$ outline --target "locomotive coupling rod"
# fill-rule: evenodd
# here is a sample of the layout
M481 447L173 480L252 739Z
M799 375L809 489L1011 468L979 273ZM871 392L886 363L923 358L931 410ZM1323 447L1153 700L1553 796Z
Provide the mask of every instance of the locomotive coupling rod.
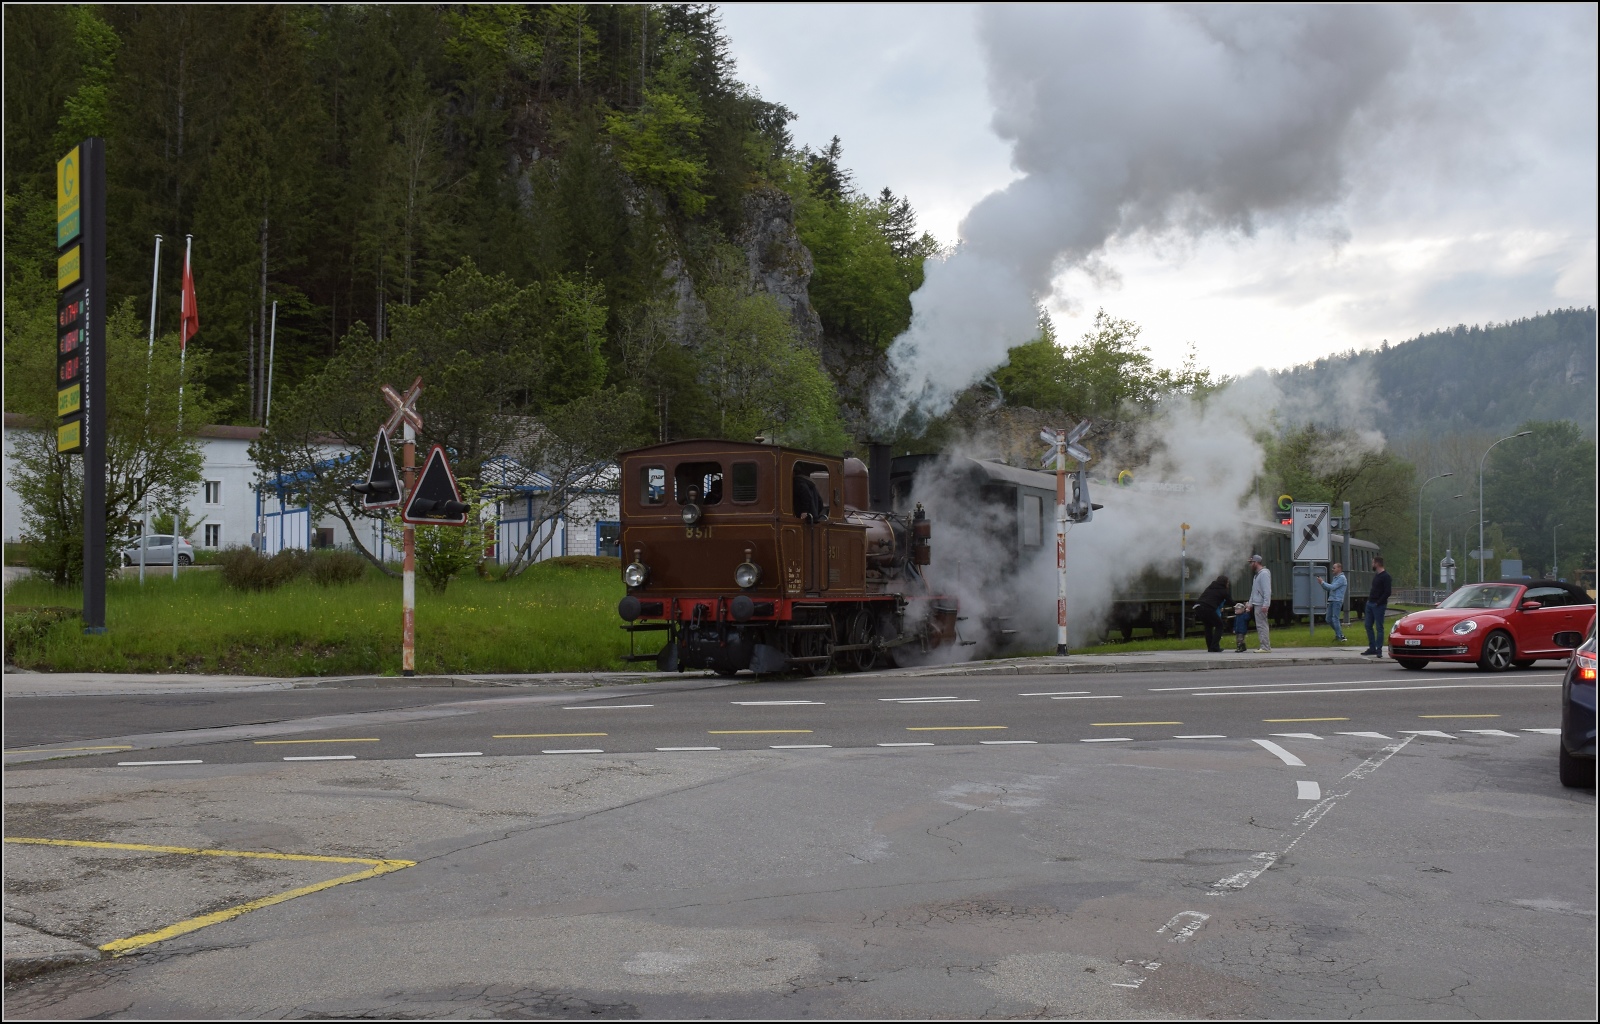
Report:
M823 632L832 630L832 624L828 623L816 623L814 624L790 624L780 625L780 629L786 632Z
M860 651L877 649L878 645L874 643L863 643L861 644L836 644L831 647L832 652L837 653Z
M819 655L817 656L790 657L786 660L792 664L826 662L831 660L831 655Z

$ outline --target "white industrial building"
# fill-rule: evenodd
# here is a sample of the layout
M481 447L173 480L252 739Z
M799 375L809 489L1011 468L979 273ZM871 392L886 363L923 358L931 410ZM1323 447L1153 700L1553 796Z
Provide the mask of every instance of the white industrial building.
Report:
M249 445L261 435L262 427L219 426L202 427L198 434L203 444L202 482L186 503L186 519L194 524L187 538L198 549L259 545L269 555L285 548L349 548L354 544L342 520L330 515L313 520L309 509L285 499L276 479L262 474L248 456ZM574 505L571 515L545 524L535 543L538 560L565 555L616 554L619 529L615 466L597 469L594 484ZM494 552L496 561L508 561L541 516L540 507L549 493L549 479L535 472L529 483L513 488L514 495L496 503ZM5 542L21 541L25 526L20 501L12 485L12 453L16 433L28 428L20 415L4 414L4 494L3 529ZM398 537L387 537L378 522L359 521L363 545L383 559L397 559ZM367 459L368 453L328 449L328 458Z

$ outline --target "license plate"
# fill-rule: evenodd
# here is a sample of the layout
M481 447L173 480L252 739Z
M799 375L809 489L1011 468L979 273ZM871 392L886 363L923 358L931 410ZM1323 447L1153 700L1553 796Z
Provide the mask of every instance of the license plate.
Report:
M1405 646L1420 646L1422 642L1420 639L1405 639Z

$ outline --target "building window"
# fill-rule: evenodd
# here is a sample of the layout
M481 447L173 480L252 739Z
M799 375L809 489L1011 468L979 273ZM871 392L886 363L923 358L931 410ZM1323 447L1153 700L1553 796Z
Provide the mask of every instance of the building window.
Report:
M215 480L209 480L204 482L204 500L206 505L219 505L222 501L222 482Z
M621 524L617 521L598 521L596 525L596 554L602 556L621 557Z
M334 547L334 528L322 528L318 527L315 532L314 546L319 549L330 549Z
M208 548L216 548L220 547L221 532L221 524L205 524L204 529L204 546Z

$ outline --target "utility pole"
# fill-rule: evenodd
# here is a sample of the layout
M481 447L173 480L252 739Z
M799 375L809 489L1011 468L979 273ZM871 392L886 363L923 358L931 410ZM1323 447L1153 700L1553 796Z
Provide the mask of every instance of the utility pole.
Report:
M1478 551L1479 571L1479 583L1484 582L1484 522L1483 477L1487 457L1494 447L1507 440L1530 435L1533 431L1523 431L1499 440L1490 445L1480 460L1479 485L1480 504L1478 511L1479 521L1478 525L1479 539Z
M1181 526L1180 567L1180 604L1179 639L1183 641L1186 637L1187 599L1187 572L1186 539L1187 533L1191 526L1185 521Z

